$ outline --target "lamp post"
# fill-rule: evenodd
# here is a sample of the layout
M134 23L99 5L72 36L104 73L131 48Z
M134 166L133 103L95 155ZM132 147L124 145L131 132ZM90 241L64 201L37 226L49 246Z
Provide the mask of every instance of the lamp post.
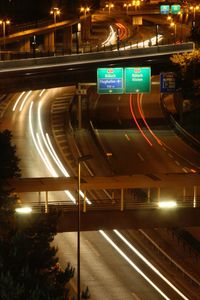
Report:
M128 15L128 11L129 7L133 6L132 5L131 3L124 3L123 7L126 8L126 12Z
M196 16L196 11L199 10L199 6L197 5L195 6L190 6L190 9L193 13L193 19L195 22Z
M60 16L61 12L59 8L57 7L53 7L50 12L50 15L53 15L54 25L57 25L56 24L57 20L57 16ZM55 56L56 48L56 26L55 26L54 39L53 46L54 50L54 54Z
M84 155L79 157L78 160L78 192L77 203L78 213L77 232L77 300L80 300L81 295L80 284L80 230L81 204L80 198L81 184L81 163L86 161L92 158L92 155L88 154L89 155Z
M177 27L176 23L172 22L170 24L171 27L174 27L174 43L176 43L176 25Z
M109 2L110 3L106 4L106 8L108 8L109 14L110 16L110 12L113 7L114 9L114 4Z
M9 25L10 25L10 20L2 20L4 19L0 20L0 25L2 25L3 33L3 40L4 50L5 48L5 42L6 30L6 26Z
M57 16L60 16L61 12L59 8L57 7L53 7L50 12L51 15L53 15L54 23L55 25L57 21Z
M82 40L83 41L87 41L89 38L91 26L89 17L88 19L87 17L87 13L91 12L90 11L90 7L86 6L82 6L80 9L80 12L84 14L84 22L82 28L81 26L81 30L82 36L81 34Z
M90 10L90 7L87 6L85 7L82 6L80 9L80 12L84 13L85 18L87 14Z

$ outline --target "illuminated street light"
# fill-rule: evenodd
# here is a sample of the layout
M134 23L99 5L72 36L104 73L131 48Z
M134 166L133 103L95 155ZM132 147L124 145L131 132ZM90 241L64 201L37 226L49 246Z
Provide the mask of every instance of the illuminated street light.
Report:
M110 13L111 9L114 8L114 4L112 3L108 3L107 5L106 3L106 9L107 7L110 15Z
M85 7L82 6L80 9L80 12L84 13L85 18L86 16L86 14L90 11L90 7L87 6Z
M159 208L173 208L177 207L177 205L176 201L160 201L158 204Z
M4 49L5 47L5 41L6 31L6 27L8 24L9 26L11 22L9 21L11 20L5 19L7 20L2 19L1 21L0 19L0 25L2 25L3 33L3 39Z
M53 7L50 12L51 15L53 15L54 22L56 25L57 17L58 16L60 16L61 12L59 8L57 7Z
M132 6L136 7L134 8L136 9L140 6L141 2L140 4L140 0L133 0L132 2Z
M170 17L169 15L167 18L168 21L171 21L172 19L171 15Z
M77 198L78 213L77 232L77 300L80 300L81 295L80 284L80 222L81 204L80 198L81 186L81 163L86 161L90 159L92 159L92 155L88 154L89 155L84 155L79 157L78 160L78 200Z
M193 13L193 19L195 22L196 16L196 11L200 10L199 9L199 6L198 5L196 6L190 6L190 9Z
M130 3L124 3L123 7L126 8L126 11L128 15L128 9L133 5Z
M16 213L23 214L27 214L32 212L32 208L30 207L19 207L21 208L16 208L15 211Z

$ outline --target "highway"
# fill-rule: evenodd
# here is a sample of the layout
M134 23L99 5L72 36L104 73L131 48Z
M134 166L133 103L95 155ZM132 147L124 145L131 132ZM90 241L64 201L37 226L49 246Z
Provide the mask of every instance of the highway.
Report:
M163 299L159 292L151 288L151 284L141 279L141 275L136 275L133 266L128 266L127 261L119 253L113 250L109 242L106 241L110 235L113 238L114 233L94 232L81 233L81 274L82 286L89 285L92 295L92 299L134 299L146 299L147 294L149 299ZM38 141L43 139L39 117L41 113L43 131L48 132L55 147L50 126L51 116L50 112L53 99L58 110L62 108L63 102L66 110L66 99L70 99L74 91L74 87L67 87L58 89L27 92L22 94L8 96L8 104L4 116L1 120L1 125L0 129L9 128L13 133L13 141L17 146L17 152L21 160L20 166L22 170L22 176L31 177L50 176L50 173L44 165L36 150L34 139ZM70 261L72 265L76 265L76 234L72 233L58 234L55 240L60 250L59 256L63 265ZM57 195L53 194L49 198L50 202L59 197L60 200L71 201L61 194ZM169 291L169 286L164 288L162 282L160 286L168 295L174 295L174 291ZM117 241L118 246L123 246L121 252L127 252L126 247ZM33 136L30 130L32 123L33 131ZM168 299L180 299L174 296ZM61 172L56 170L58 176ZM148 271L150 277L154 276ZM147 269L143 265L142 269ZM44 140L42 143L44 148ZM115 271L120 269L120 272ZM49 154L47 154L49 160ZM23 195L21 200L23 201Z
M187 146L176 136L163 119L163 115L159 105L158 86L156 83L152 88L151 96L147 95L133 96L114 96L100 97L93 108L93 116L91 120L96 134L105 153L105 157L100 159L100 153L98 153L98 159L91 163L92 171L101 175L110 174L123 174L144 173L151 174L164 171L173 172L197 172L200 158L196 151ZM160 259L156 262L157 253L153 252L142 243L137 231L124 232L129 242L139 245L139 252L151 259L156 265L156 273L152 271L153 267L144 263L144 259L140 260L131 246L125 242L121 234L117 231L109 232L81 232L81 287L88 285L93 299L120 300L129 300L190 299L190 283L181 278L180 282L174 278L174 266L158 267ZM77 165L72 163L76 159L77 151L73 156L66 159L56 153L66 154L69 149L64 149L63 130L58 120L62 110L64 118L74 93L74 86L48 90L25 91L18 94L9 94L6 100L5 111L0 124L0 130L7 128L13 131L13 141L17 146L17 152L21 160L20 165L23 177L31 177L66 176L75 175ZM59 249L59 256L62 267L66 265L68 261L76 267L76 233L65 233L56 235L55 242ZM83 130L75 134L75 139L79 141L78 146L78 152L97 152L94 143L88 143L87 130ZM50 193L48 202L53 203L55 199L73 206L76 195L66 192ZM63 149L58 148L58 143L54 142L55 137L62 141ZM198 291L194 289L192 299L198 299ZM175 277L180 278L182 274L178 270ZM164 271L164 275L159 274L158 269ZM173 280L169 284L167 277ZM94 124L97 119L98 127ZM44 201L43 194L40 201ZM23 194L20 199L23 203ZM76 288L74 281L72 285ZM127 129L127 122L130 123ZM29 77L29 72L25 75ZM180 285L180 290L176 288Z

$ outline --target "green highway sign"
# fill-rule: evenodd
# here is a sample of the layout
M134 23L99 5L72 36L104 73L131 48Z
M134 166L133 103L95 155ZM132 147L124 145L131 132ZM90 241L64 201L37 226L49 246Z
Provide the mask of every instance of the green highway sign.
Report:
M124 87L123 86L123 68L98 68L97 71L97 92L100 94L122 94L123 92Z
M175 5L171 5L171 13L174 14L178 14L180 11L180 5L178 4L173 4Z
M170 6L168 5L161 5L160 8L160 13L163 14L169 14L170 10Z
M125 68L125 93L149 93L151 90L151 68L149 67L127 67L129 68Z

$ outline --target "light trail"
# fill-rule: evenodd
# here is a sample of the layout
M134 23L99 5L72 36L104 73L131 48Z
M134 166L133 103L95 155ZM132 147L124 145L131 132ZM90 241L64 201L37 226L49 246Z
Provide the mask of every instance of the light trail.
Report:
M57 177L55 173L53 172L52 171L50 166L49 165L48 161L46 161L45 157L44 157L42 152L37 142L37 138L36 140L33 130L32 121L32 113L33 103L32 101L29 109L29 126L31 134L32 139L35 146L42 160L52 176Z
M18 98L15 103L13 107L12 111L15 111L16 108L23 95L25 94L25 91L23 91Z
M112 44L113 42L113 45L116 41L116 33L111 25L110 24L109 30L110 28L110 32L107 38L103 43L102 41L102 46L108 46Z
M32 91L29 91L25 97L24 98L24 99L21 104L19 111L21 112L26 102Z
M35 146L42 160L52 176L54 177L58 177L57 173L48 159L43 146L42 145L41 140L39 136L39 133L36 133L36 139L33 131L32 118L33 101L32 100L29 110L29 126L32 138ZM171 299L165 295L151 280L151 279L146 276L142 271L142 270L138 268L122 250L107 236L103 230L99 230L100 233L114 248L136 271L156 290L166 299ZM42 126L41 117L41 109L42 105L40 103L38 106L38 114L37 112L38 117L39 127L41 134L43 140L45 145L50 153L51 157L53 158L56 163L56 164L61 170L65 170L67 172L58 157L53 147L48 134L46 132L46 139L44 133ZM68 191L65 191L65 192L73 203L76 203L76 201L72 194ZM115 234L120 235L117 230L113 230ZM80 194L83 198L84 196L83 192L80 191ZM135 249L137 248L133 247L130 243L130 247L131 249ZM160 277L164 280L160 274L159 274L154 270ZM181 294L181 293L177 288L177 293ZM88 198L87 201L91 204L90 200ZM138 252L141 259L142 255ZM186 296L184 299L187 300ZM170 288L172 284L170 283ZM68 174L69 177L69 173L64 173ZM126 244L128 243L124 241ZM145 258L143 259L147 261Z
M103 230L99 230L100 234L104 237L115 250L127 261L132 268L136 271L152 286L159 294L163 296L164 299L169 300L171 299L159 289L159 287L153 283L151 279L145 275L139 267L123 252L111 239Z
M137 100L138 110L145 125L151 134L160 146L161 144L162 146L162 143L160 139L156 136L149 126L148 123L147 123L142 110L141 105L142 94L140 94L137 98Z
M117 230L115 229L114 231L117 236L135 253L143 262L147 265L164 281L178 294L180 295L182 299L186 300L190 300L182 293L166 278L158 269L154 267L152 263L145 258L128 240Z
M150 140L149 140L145 134L137 121L136 117L133 110L132 99L132 94L130 94L130 108L131 114L137 127L138 127L138 129L144 138L148 143L151 147L152 145L152 144ZM137 98L139 95L140 94L137 94Z

